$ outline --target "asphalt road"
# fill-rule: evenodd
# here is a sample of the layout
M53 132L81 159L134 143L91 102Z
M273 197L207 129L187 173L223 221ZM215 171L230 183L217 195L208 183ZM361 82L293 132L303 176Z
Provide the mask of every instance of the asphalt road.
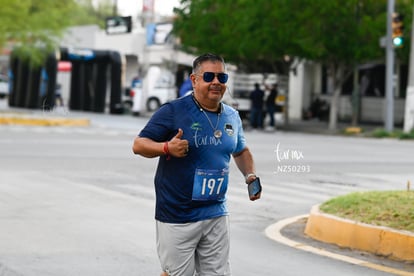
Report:
M67 112L64 116L91 118L91 127L52 127L0 126L0 275L158 275L160 271L155 249L153 176L157 160L133 156L131 149L133 139L148 118ZM231 231L231 262L234 275L389 275L383 272L338 261L292 248L269 239L264 232L266 227L279 220L308 213L311 207L335 196L355 191L405 189L407 180L414 181L414 151L413 142L388 139L372 139L283 132L245 132L255 158L257 169L263 184L263 198L256 202L249 202L243 178L233 163L230 178L229 200Z

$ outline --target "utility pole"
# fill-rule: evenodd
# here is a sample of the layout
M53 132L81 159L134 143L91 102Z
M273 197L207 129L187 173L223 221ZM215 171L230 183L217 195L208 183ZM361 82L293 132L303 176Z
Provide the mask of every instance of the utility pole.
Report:
M358 124L360 113L360 95L359 74L359 67L355 65L354 68L353 84L352 99L352 121L351 125L353 126L357 126ZM356 19L359 26L360 23L360 7L361 5L360 0L358 0L356 8Z
M394 49L392 39L392 16L394 12L394 4L395 0L388 0L387 19L386 49L386 103L385 126L385 130L389 132L393 131L394 121L394 95L393 91L394 85Z

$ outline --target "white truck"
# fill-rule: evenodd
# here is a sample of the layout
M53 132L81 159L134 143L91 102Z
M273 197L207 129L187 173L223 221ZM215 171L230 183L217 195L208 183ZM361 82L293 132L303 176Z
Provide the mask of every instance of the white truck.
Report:
M265 84L268 86L278 82L278 96L276 100L276 104L278 107L275 115L277 123L284 123L284 117L285 95L287 95L288 77L275 74L266 74L256 73L252 74L229 72L228 90L223 99L223 101L237 109L242 119L246 119L249 117L250 107L250 94L254 89L254 84L257 83L261 84L261 88L265 91L265 99L270 91L265 90Z

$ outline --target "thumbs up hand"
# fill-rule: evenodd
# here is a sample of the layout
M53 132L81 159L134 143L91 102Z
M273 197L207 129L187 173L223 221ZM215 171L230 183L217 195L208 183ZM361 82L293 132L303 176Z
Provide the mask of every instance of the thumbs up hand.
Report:
M185 157L187 154L189 150L189 144L187 140L181 138L183 135L183 129L179 128L177 133L168 143L168 148L170 155L177 157Z
M181 138L183 134L183 130L180 128L179 128L177 133L172 139L178 138L176 139L181 139Z

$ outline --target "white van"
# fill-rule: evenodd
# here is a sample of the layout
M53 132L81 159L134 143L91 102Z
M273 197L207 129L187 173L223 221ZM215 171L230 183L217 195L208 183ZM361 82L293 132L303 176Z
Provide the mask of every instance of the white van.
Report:
M157 66L151 66L148 70L146 75L141 83L138 83L135 87L131 88L131 95L133 99L132 112L135 115L139 115L143 111L153 112L158 109L161 105L174 99L175 99L177 94L175 84L175 77L171 72L167 70L163 70Z

